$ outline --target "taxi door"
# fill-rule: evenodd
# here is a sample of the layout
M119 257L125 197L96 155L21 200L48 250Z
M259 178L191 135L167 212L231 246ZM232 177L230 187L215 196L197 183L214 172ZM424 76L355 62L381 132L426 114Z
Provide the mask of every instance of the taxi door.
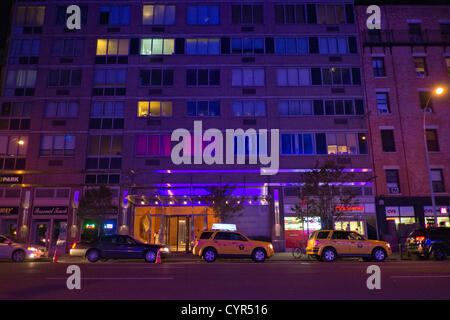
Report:
M251 254L253 250L254 244L241 234L236 232L231 234L232 239L233 253L237 255L251 255Z
M349 238L349 233L345 231L333 231L333 233L330 240L332 244L336 249L338 255L348 255L352 254L352 244Z
M360 235L355 232L350 232L349 234L350 240L352 243L352 253L356 255L367 255L371 253L372 245L369 241Z
M219 255L226 255L235 254L234 246L232 242L233 237L231 232L217 232L214 238L213 243Z

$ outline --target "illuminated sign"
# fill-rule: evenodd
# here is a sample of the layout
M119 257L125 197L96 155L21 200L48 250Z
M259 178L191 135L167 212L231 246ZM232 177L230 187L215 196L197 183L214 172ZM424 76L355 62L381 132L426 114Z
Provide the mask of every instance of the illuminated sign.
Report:
M113 229L114 227L115 226L111 223L106 223L108 224L104 224L104 228L107 229Z
M337 211L364 211L365 208L360 206L347 206L349 207L341 206L336 206L335 209Z
M22 176L20 175L6 175L4 176L0 176L0 184L21 184L22 182Z
M85 227L87 229L95 229L96 227L96 225L94 224L86 224Z
M33 215L67 215L68 213L68 207L34 207L33 210Z
M234 224L229 224L215 223L212 225L212 229L214 230L231 231L236 231L236 225Z
M0 215L17 215L19 212L19 207L0 207Z

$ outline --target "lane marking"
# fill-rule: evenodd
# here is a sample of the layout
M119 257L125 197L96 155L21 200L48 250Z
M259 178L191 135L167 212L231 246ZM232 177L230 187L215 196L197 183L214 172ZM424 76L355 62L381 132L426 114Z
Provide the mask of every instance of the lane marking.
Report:
M173 280L176 278L170 277L158 277L160 278L154 277L125 277L121 278L115 277L82 277L81 280ZM67 278L65 277L55 277L51 278L45 278L48 280L67 280Z
M450 278L450 275L406 275L404 276L391 276L391 278Z

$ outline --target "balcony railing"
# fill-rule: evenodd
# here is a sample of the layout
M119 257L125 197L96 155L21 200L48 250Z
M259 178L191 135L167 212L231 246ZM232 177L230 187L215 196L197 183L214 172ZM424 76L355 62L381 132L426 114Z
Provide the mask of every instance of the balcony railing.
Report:
M438 30L425 30L419 33L412 33L407 30L365 30L362 35L362 42L364 46L377 46L410 45L441 45L450 44L450 34L445 34Z

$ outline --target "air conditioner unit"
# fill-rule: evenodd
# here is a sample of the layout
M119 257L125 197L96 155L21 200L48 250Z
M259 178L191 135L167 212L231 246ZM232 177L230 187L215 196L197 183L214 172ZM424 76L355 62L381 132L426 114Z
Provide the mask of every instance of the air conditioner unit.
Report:
M389 195L390 194L397 194L399 193L399 189L396 187L391 187L393 188L388 188Z

